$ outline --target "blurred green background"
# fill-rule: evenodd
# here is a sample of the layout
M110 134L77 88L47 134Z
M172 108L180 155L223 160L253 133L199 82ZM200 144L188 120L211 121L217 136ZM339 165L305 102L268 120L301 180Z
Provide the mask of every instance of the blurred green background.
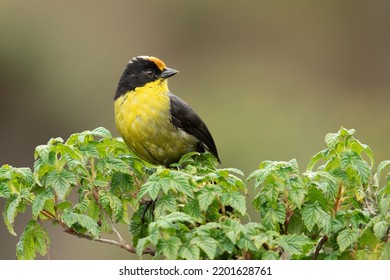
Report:
M7 163L14 166L32 166L34 147L58 136L66 138L72 133L103 126L107 128L116 136L113 111L113 97L118 78L128 60L137 55L154 55L165 61L168 66L180 70L180 74L170 79L170 90L185 100L197 111L207 124L217 144L223 167L235 167L244 171L246 176L264 160L289 160L296 157L303 172L311 156L325 147L324 137L327 132L336 132L341 126L357 129L356 137L374 150L377 162L390 158L389 142L390 38L390 1L333 0L321 1L298 0L294 1L234 1L212 0L182 1L178 0L156 1L58 1L48 0L20 1L0 1L0 165ZM124 259L134 257L125 251L112 246L81 240L63 233L60 228L47 225L52 238L50 259ZM18 238L10 235L0 221L0 259L15 259L15 248ZM17 217L15 229L20 236L30 213ZM0 199L1 211L5 200Z

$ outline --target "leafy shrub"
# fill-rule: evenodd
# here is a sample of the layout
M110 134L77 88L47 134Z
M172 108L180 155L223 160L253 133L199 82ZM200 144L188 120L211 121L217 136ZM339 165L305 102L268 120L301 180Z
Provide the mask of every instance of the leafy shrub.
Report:
M170 168L150 166L131 153L120 138L114 138L105 128L73 134L65 143L61 138L51 139L48 144L36 147L34 168L16 168L4 164L0 169L0 196L6 200L3 218L9 232L16 236L13 227L16 215L31 206L32 216L15 247L18 259L34 259L37 253L46 255L51 241L45 228L48 222L64 228L66 233L90 240L111 244L140 255L149 254L156 258L179 259L390 259L389 233L390 229L390 176L382 177L383 170L390 165L390 161L381 162L374 171L374 155L370 148L353 137L354 130L342 129L325 137L327 148L313 156L305 172L300 173L296 160L284 161L265 161L244 180L242 171L232 168L217 168L216 160L209 154L189 153ZM243 223L241 218L247 216L247 184L254 181L254 194L253 207L258 213L253 222ZM128 225L130 242L126 241L114 226L119 223ZM102 233L112 234L113 239L101 238ZM78 193L78 200L73 202L70 193Z

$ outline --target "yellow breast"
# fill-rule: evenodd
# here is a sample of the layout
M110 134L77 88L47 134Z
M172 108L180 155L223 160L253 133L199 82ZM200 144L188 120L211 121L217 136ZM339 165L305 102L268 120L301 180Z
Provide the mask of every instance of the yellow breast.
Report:
M138 156L147 161L154 164L162 164L166 165L177 161L185 153L195 150L197 142L195 137L173 126L170 119L170 101L167 93L168 89L166 81L157 80L137 89L130 91L116 99L114 104L115 108L115 119L117 128L123 138L127 144Z

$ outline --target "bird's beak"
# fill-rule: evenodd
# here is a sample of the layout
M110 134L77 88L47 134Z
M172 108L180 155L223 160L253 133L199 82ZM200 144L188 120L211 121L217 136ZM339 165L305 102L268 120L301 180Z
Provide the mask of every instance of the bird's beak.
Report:
M170 77L178 73L179 73L179 71L171 68L166 68L162 71L161 76L161 77L165 79Z

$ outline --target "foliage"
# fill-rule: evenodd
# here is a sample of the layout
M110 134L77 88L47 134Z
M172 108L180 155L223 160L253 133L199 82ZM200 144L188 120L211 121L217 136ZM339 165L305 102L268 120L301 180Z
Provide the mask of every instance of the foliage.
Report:
M67 141L57 138L51 139L47 145L38 146L35 151L35 162L33 170L3 165L0 169L0 196L7 200L2 216L10 234L16 235L13 227L17 214L25 211L28 206L32 208L32 216L21 236L16 248L18 259L34 259L37 253L44 255L48 253L50 239L46 227L49 222L64 228L65 232L79 237L115 245L139 255L150 254L156 258L177 259L390 259L389 231L390 227L390 176L383 174L390 161L381 162L374 170L374 155L370 148L353 137L354 130L342 129L325 137L327 148L313 156L305 172L300 173L296 160L284 161L265 161L243 181L242 171L232 168L216 169L216 161L211 154L189 153L169 168L148 165L131 153L121 138L114 138L104 127L71 135ZM253 207L258 213L251 222L242 222L248 219L247 208L247 185L254 181L254 192ZM119 223L128 225L130 243L126 242L114 226ZM113 239L101 238L103 233L114 235Z

